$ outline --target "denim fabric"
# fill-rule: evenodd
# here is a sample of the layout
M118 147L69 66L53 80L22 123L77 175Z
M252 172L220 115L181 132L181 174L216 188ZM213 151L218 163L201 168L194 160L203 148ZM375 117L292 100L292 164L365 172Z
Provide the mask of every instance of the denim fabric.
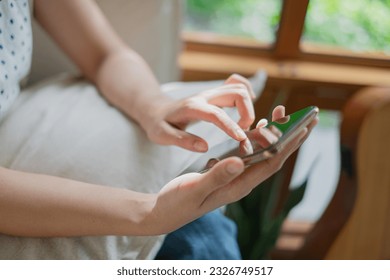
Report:
M235 223L223 215L220 210L215 210L171 233L167 235L165 240L155 259L182 260L234 260L241 259L241 255L239 249L236 238L237 232Z

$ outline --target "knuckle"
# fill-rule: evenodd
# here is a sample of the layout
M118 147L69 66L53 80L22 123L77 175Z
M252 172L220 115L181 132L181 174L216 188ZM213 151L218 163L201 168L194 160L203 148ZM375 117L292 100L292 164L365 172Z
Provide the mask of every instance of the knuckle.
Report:
M225 112L220 108L216 107L213 107L208 113L209 117L213 118L214 119L218 120L222 122L223 121L225 116Z
M237 200L239 200L248 195L252 192L253 189L251 188L243 188L239 190L236 196L237 198Z
M147 134L149 138L154 139L159 139L163 133L163 129L159 125L155 124L153 125L152 126L150 130L148 130Z
M266 161L268 167L272 174L278 171L282 168L283 164L283 161L278 157L273 157L273 158L265 160L265 163Z
M233 73L229 78L240 80L243 78L240 74L236 73Z
M275 160L274 165L273 163L273 167L275 171L276 172L281 170L283 166L284 162L283 160Z
M227 177L226 177L224 172L217 172L216 174L212 174L214 175L212 179L212 184L216 186L219 186L224 185L228 183Z
M238 88L243 90L247 90L247 86L245 84L240 81L240 82L236 84L236 88L237 86Z
M249 99L250 95L247 87L243 86L242 85L241 83L239 87L239 88L234 91L234 93L238 96L243 99Z
M186 98L188 99L183 100L182 107L183 109L190 110L195 110L196 106L197 108L197 103L198 103L196 99L197 98L192 97L190 98Z

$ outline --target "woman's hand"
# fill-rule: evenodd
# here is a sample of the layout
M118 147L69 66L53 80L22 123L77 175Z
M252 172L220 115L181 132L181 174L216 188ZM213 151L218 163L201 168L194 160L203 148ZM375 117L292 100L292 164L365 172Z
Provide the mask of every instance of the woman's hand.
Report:
M201 152L207 151L208 147L206 140L185 131L188 124L195 121L204 121L211 122L239 142L247 138L244 132L254 121L254 110L252 102L255 96L249 81L240 75L235 74L229 77L222 86L199 93L190 97L178 100L172 99L161 93L159 85L148 67L141 58L134 53L127 50L108 56L100 67L96 80L102 93L110 103L140 124L151 141L163 145L175 145L192 151ZM241 118L237 123L226 114L221 107L236 107Z
M173 230L189 222L214 209L227 204L238 200L249 194L253 188L265 180L281 168L286 159L299 147L308 136L312 128L317 124L318 120L315 119L278 153L273 157L249 167L245 168L242 160L237 157L232 157L222 160L214 165L210 170L203 174L195 173L191 173L180 176L171 181L162 189L158 195L150 217L156 221L164 221L164 223L150 222L156 226L153 230L159 233L165 233ZM280 107L274 111L274 119L281 118L284 114L284 108Z
M207 142L202 138L184 131L188 124L195 121L204 121L212 123L224 131L230 136L238 141L246 140L246 135L243 130L248 129L253 122L255 117L252 99L255 97L251 86L248 80L236 74L228 78L222 86L208 90L184 99L176 100L161 97L150 101L143 118L139 118L141 126L144 128L150 140L163 145L175 145L193 151L200 152L204 152L208 150ZM236 107L240 116L238 123L232 120L221 107Z
M265 119L261 119L257 124L255 129L247 132L247 139L240 142L239 149L240 156L243 156L253 154L255 150L257 150L260 148L266 148L278 141L278 139L282 136L280 131L275 127L271 126L270 128L266 128L268 121ZM284 106L278 105L280 106L275 107L272 113L272 121L274 121L283 118L285 114L285 110Z
M130 49L114 31L94 1L88 1L66 0L47 3L47 1L37 0L34 4L34 14L41 25L77 65L83 74L97 86L104 97L114 106L125 114L139 123L146 132L151 140L157 143L167 145L176 145L192 151L204 152L208 148L205 140L183 131L191 121L203 120L213 123L239 142L247 137L242 131L251 125L254 119L253 106L251 100L255 97L249 81L238 75L233 75L227 79L224 85L218 88L203 92L195 96L180 101L168 99L161 94L160 85L148 65L137 53ZM236 107L240 114L241 118L237 124L227 116L221 107Z

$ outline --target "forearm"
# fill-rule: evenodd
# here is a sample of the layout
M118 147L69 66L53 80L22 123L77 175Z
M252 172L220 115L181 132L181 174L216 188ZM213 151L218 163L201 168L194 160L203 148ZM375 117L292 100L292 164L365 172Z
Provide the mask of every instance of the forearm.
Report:
M155 195L138 193L127 190L95 185L57 177L21 172L0 168L0 233L19 236L42 237L75 236L104 235L153 235L153 231L150 214L154 205Z
M131 50L126 48L119 51L113 52L106 56L98 68L97 74L94 78L95 83L108 101L128 116L142 125L147 121L147 116L152 116L157 108L152 107L166 101L168 98L161 94L160 87L158 82L147 64L138 54Z
M95 83L108 101L128 116L140 122L146 121L142 113L150 107L151 100L164 97L160 94L159 84L150 69L142 58L127 46L113 29L94 1L88 0L81 1L77 0L64 0L50 1L36 0L34 4L34 13L36 18L41 25L77 65L85 77Z

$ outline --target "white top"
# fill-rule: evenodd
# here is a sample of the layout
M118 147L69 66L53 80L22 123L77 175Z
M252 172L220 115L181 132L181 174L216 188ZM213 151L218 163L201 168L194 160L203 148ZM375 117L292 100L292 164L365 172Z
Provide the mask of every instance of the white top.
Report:
M19 84L27 75L30 69L32 50L32 37L30 15L29 4L28 0L0 0L0 117L1 119L18 95L20 90Z

